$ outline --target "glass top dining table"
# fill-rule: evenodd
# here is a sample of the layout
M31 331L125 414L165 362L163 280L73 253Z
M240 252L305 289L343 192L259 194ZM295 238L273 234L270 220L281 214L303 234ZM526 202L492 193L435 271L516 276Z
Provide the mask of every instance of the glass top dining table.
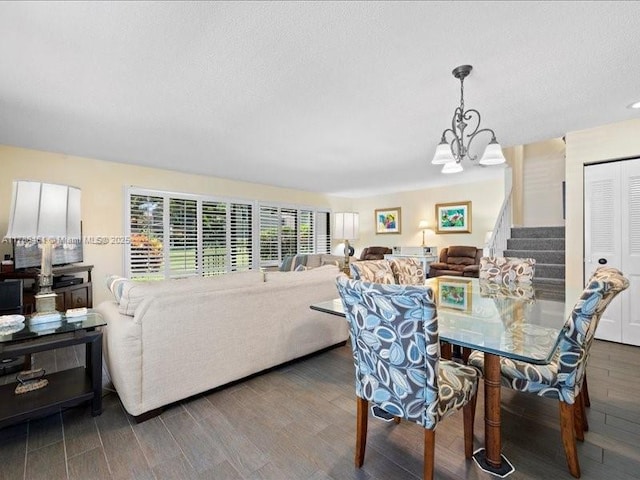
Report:
M472 278L442 276L426 279L425 285L433 289L437 307L439 337L441 341L458 346L485 352L484 390L485 396L485 448L475 458L480 467L492 473L504 476L514 469L501 453L500 418L500 356L536 364L546 364L552 359L559 342L566 318L563 292L556 295L543 294L530 285L518 285L510 288ZM312 309L344 317L345 313L340 298L310 305Z

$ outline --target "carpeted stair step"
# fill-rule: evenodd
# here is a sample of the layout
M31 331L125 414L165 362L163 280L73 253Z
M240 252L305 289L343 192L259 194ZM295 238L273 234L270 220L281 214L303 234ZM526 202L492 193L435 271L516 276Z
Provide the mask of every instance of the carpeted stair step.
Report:
M508 257L527 258L534 258L538 264L554 264L565 265L565 251L549 250L513 250L509 249L504 251L504 256Z
M537 263L535 267L535 278L546 279L560 279L564 280L565 276L565 265Z
M555 226L553 227L511 227L511 238L565 238L565 226Z
M507 240L507 250L550 250L565 251L565 238L557 238L512 238Z

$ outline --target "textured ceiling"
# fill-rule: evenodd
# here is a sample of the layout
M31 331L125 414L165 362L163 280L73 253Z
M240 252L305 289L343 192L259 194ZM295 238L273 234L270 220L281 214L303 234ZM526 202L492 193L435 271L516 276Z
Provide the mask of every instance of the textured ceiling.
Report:
M469 166L462 175L443 176L429 160L459 101L459 82L449 73L456 65L471 64L475 69L465 82L465 104L482 112L482 126L494 129L503 147L563 136L567 132L638 117L640 111L624 108L640 98L640 2L330 2L0 2L0 143L4 144L313 191L356 196L417 188L500 175L500 167Z

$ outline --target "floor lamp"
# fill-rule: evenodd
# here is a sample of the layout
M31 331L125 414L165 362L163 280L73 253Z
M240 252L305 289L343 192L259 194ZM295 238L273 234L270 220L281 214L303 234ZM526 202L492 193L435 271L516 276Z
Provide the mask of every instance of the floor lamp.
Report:
M350 275L349 263L350 249L349 241L358 238L359 226L359 214L352 212L342 212L334 214L334 221L333 238L345 241L344 242L344 248L345 260L343 270L345 274Z
M41 269L39 279L39 292L35 295L36 305L36 313L31 320L31 324L55 320L61 316L56 310L55 294L52 290L53 279L52 266L53 247L60 242L67 248L73 248L76 242L81 241L81 192L79 188L69 186L28 181L14 181L8 230L6 237L18 242L32 243L37 241L42 249Z

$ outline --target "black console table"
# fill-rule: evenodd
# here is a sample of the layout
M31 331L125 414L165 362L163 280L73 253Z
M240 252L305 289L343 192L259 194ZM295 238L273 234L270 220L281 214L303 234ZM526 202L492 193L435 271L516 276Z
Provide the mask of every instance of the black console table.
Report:
M94 416L102 414L102 332L97 328L107 324L99 313L89 311L87 315L67 320L63 315L60 320L32 325L26 320L23 329L14 333L0 335L0 359L9 358L85 343L85 365L44 375L50 384L40 389L21 394L15 394L16 383L8 384L0 386L0 428L30 419L55 413L61 408L73 406L86 401L91 401L91 412Z
M53 268L53 276L58 277L64 275L84 274L87 277L81 279L81 283L56 287L54 283L53 291L58 295L56 298L56 309L63 312L70 308L86 307L93 308L92 297L92 282L91 273L94 265L68 265ZM0 273L0 279L14 279L31 280L30 284L25 283L23 298L23 306L24 312L28 314L35 311L35 300L34 296L38 291L38 282L40 270L36 268L28 269Z

